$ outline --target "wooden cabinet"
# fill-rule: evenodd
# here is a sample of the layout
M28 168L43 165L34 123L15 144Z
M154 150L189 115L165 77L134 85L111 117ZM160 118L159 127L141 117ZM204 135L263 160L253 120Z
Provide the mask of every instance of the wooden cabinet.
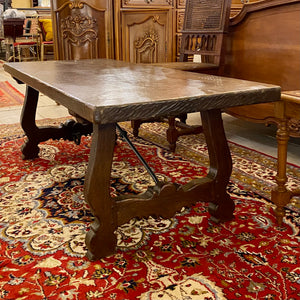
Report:
M84 1L78 0L51 0L52 15L54 34L55 56L56 59L65 59L104 58L114 58L113 17L113 2L110 0L88 0Z
M173 1L167 0L154 0L150 1L140 0L124 0L120 1L116 1L115 13L117 22L114 23L118 25L116 29L116 38L119 46L116 52L117 58L127 61L138 63L152 63L173 61L174 53L174 48Z
M103 57L123 60L138 63L158 63L175 61L179 59L179 54L181 34L184 18L186 0L88 0L84 1L78 0L51 0L54 30L55 58L60 59L99 58ZM243 6L240 0L232 0L232 12L235 13Z

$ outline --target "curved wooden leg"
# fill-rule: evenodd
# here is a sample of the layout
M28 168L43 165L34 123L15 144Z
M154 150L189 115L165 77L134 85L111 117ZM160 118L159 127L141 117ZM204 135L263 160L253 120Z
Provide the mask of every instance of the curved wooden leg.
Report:
M95 218L86 236L86 243L88 250L87 255L89 259L93 260L113 254L116 250L116 237L114 233L117 227L134 217L145 217L150 215L166 217L171 217L184 206L189 206L198 201L210 202L209 209L212 221L219 223L233 218L234 204L226 190L230 178L232 167L232 161L223 126L220 110L212 110L201 113L204 132L208 147L210 163L210 169L207 177L196 179L182 186L171 183L158 183L140 195L122 196L114 198L110 197L110 178L115 142L115 124L94 125L91 151L85 183L85 198L88 203Z
M29 159L36 158L39 152L38 142L39 144L38 132L38 128L35 122L36 112L39 94L40 93L36 90L27 86L25 96L24 102L21 115L21 125L27 137L26 141L23 145L21 149L24 159Z
M43 141L50 139L60 139L62 138L66 140L74 141L78 144L80 143L80 139L82 135L87 135L92 132L92 128L91 123L88 122L84 124L76 122L73 120L69 120L59 126L51 126L37 127L35 121L39 92L30 87L27 87L21 117L21 125L27 137L27 139L23 145L21 149L24 159L32 159L38 157L39 149L38 144Z
M286 184L287 180L286 173L287 151L289 136L286 120L284 119L279 123L277 133L276 135L278 148L277 153L277 174L276 179L277 185L275 189L271 193L271 200L276 206L275 213L279 227L282 225L283 218L285 215L284 206L289 203L292 196L292 193L286 189Z
M232 170L232 161L230 152L225 134L220 110L212 110L201 112L201 115L203 130L208 148L210 164L210 168L207 177L213 179L213 186L212 188L213 198L209 204L209 210L212 220L217 223L229 220L233 218L233 213L235 206L233 201L227 193L226 189L229 182Z
M110 179L112 162L115 143L116 128L115 124L107 124L105 125L94 125L90 157L85 182L85 199L88 203L95 218L86 236L86 243L88 250L87 255L90 260L94 260L112 254L116 251L116 246L117 242L114 232L117 226L116 216L115 201L110 195Z

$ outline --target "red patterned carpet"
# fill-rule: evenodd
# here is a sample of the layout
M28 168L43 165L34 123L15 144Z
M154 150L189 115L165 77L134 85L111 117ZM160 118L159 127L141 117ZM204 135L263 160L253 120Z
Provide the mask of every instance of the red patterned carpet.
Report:
M206 204L200 203L189 209L184 209L170 220L152 219L133 220L117 229L118 249L116 254L96 262L90 262L85 256L84 236L93 217L83 199L83 185L89 152L90 138L84 138L82 144L78 146L71 142L61 141L48 141L40 145L41 150L39 159L22 161L19 149L23 142L22 131L18 125L0 126L1 155L0 160L0 241L0 299L119 299L162 300L265 299L292 300L300 299L300 260L299 237L300 219L298 201L286 208L287 214L282 228L277 227L269 197L270 190L274 184L275 160L258 152L230 143L234 168L228 191L236 202L235 218L229 222L217 225L209 222ZM146 125L140 134L148 139L131 139L159 177L183 183L197 176L205 175L208 163L205 143L201 135L181 138L176 155L150 142L164 143L164 125ZM140 193L152 180L122 138L117 140L111 183L111 194L116 195L122 193ZM288 165L289 187L299 186L300 167Z
M2 81L4 82L0 82L0 108L5 107L11 106L22 105L24 100L24 95L21 93L15 88L7 81Z

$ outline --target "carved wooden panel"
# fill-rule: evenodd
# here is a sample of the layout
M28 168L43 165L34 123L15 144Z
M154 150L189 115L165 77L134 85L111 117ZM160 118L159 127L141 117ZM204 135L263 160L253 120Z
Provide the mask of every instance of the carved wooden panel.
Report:
M175 0L177 1L176 6L176 7L180 9L185 8L186 2L186 0Z
M183 28L184 18L184 14L185 14L184 10L177 10L176 17L176 32L181 32Z
M133 61L137 63L154 63L158 61L158 48L159 40L157 32L155 30L151 30L147 32L146 31L144 36L139 38L134 42L133 57Z
M180 36L183 26L186 0L77 0L51 0L54 25L54 37L56 58L60 59L87 58L105 57L135 61L156 61L160 62L171 61L175 61L178 54ZM219 3L220 0L214 0L213 3Z
M122 7L134 7L143 6L141 7L150 6L172 6L173 4L173 0L122 0Z
M85 15L78 11L72 15L62 19L60 24L61 28L61 35L63 39L62 42L64 51L63 52L63 59L69 59L92 58L99 58L98 45L98 39L97 20ZM84 49L86 51L81 51Z
M76 0L72 1L60 0L52 0L53 16L54 26L56 30L54 35L55 39L55 55L57 59L65 59L63 60L78 59L105 58L105 57L112 58L113 49L109 35L112 31L107 30L107 24L106 16L110 1L100 1L92 0L86 1Z
M180 50L181 46L181 42L182 36L181 34L177 34L176 37L176 61L179 61Z
M172 57L172 48L168 48L168 44L172 45L172 30L170 30L172 24L171 21L171 15L169 10L159 11L146 11L141 10L137 11L122 11L122 27L123 31L122 42L122 56L123 60L139 63L151 63L171 61Z

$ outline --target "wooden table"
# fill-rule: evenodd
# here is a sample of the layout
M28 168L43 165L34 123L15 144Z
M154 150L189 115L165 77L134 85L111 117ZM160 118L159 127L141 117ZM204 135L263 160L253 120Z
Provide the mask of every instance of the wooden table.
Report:
M22 126L28 139L22 148L23 158L36 158L39 152L38 143L51 138L79 139L72 132L80 127L83 134L93 131L90 155L85 181L84 194L95 218L86 236L87 254L88 258L94 260L116 252L116 237L114 233L117 227L127 222L134 217L161 216L168 219L184 206L190 206L198 201L209 202L209 212L213 221L221 222L233 219L234 203L227 193L226 188L230 178L232 167L231 157L223 127L221 112L226 107L280 100L280 88L265 84L193 73L146 65L137 65L119 61L101 59L99 60L64 61L53 61L22 63L6 63L3 68L15 78L27 85L21 120ZM207 177L193 180L187 184L183 185L162 182L158 182L141 195L112 198L109 191L111 170L116 134L116 122L164 116L173 116L191 112L201 112L203 128L209 152L210 168ZM88 121L87 125L68 123L58 128L50 127L38 128L35 123L35 117L39 91Z

